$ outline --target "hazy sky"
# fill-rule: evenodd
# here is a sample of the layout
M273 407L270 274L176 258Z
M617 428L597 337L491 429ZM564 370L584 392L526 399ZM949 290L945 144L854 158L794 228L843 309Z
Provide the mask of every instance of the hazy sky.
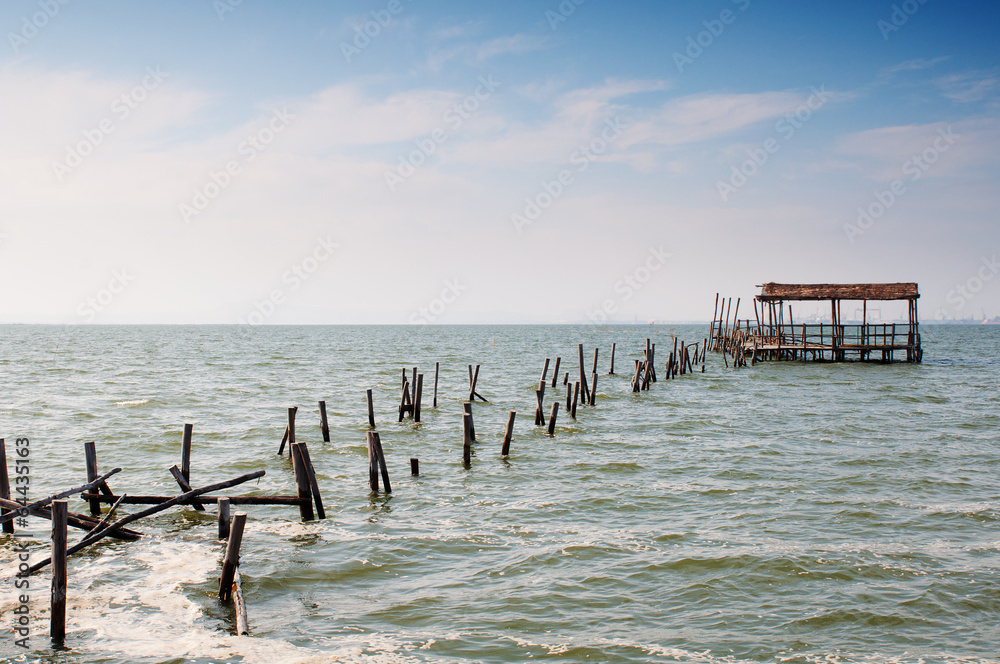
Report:
M0 322L145 323L557 322L709 319L715 292L747 298L764 282L918 281L922 317L1000 314L1000 223L999 4L958 0L631 2L596 0L469 2L422 0L375 0L335 2L3 0L0 11L0 267Z

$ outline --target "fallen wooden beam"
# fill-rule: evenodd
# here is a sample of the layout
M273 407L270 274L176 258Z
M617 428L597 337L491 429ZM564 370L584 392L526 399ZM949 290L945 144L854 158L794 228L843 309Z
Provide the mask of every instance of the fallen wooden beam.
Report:
M18 509L23 509L30 512L46 506L55 500L59 500L74 494L79 493L98 485L114 474L121 472L122 468L116 468L100 477L82 486L67 490L22 507L19 504ZM0 523L11 521L19 515L15 512L11 512L0 516Z
M297 496L212 496L200 495L196 498L203 503L212 504L217 504L219 500L224 498L229 500L231 505L279 505L298 506L301 501ZM159 504L175 497L170 496L130 495L124 498L123 504ZM102 496L98 494L85 493L81 496L87 500L94 498L106 503L113 503L118 497L112 497ZM192 505L194 501L190 499L183 499L176 504Z

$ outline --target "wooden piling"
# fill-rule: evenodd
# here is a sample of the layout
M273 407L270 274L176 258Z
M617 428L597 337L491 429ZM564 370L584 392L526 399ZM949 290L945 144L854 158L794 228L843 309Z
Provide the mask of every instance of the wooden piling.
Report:
M504 439L502 447L501 455L505 457L509 455L511 439L516 415L516 411L509 411L508 420L506 425Z
M370 427L373 429L376 427L375 422L374 412L373 405L373 393L372 389L367 389L366 392L368 412L368 418Z
M471 402L464 402L463 405L463 412L468 415L469 419L469 426L470 442L476 442L476 436L474 424L474 420L472 418L472 406Z
M382 480L384 488L386 494L393 493L389 479L388 470L383 447L381 443L379 432L369 432L371 433L375 456Z
M67 517L68 505L66 500L58 500L51 503L51 557L52 569L51 592L50 635L52 643L61 644L65 638L66 607L68 574L67 573Z
M247 609L243 592L241 575L238 565L234 572L234 578L232 586L232 595L234 604L236 620L236 629L237 635L249 635L248 618Z
M319 401L319 407L321 430L323 442L330 442L330 435L329 428L326 405L326 401Z
M545 358L544 363L543 370L540 379L543 382L547 380L547 374L550 363L550 358Z
M0 437L0 500L9 501L11 497L9 475L4 439ZM14 522L12 520L3 522L2 528L2 532L8 534L14 533ZM0 508L0 515L5 515L10 511L6 508Z
M551 385L554 389L557 385L561 358L557 356L554 367L553 372L553 376Z
M411 476L419 476L419 458L410 458Z
M218 521L218 531L220 540L228 539L231 527L230 508L230 498L220 498L217 505Z
M311 487L304 459L299 448L301 443L291 443L290 448L290 454L293 466L293 471L297 489L297 496L299 500L300 516L303 521L310 521L315 520L312 503L313 501Z
M574 388L574 392L573 397L572 408L570 414L572 419L576 420L577 405L579 400L580 394L580 383L575 381Z
M369 431L366 436L366 440L369 465L369 483L370 491L375 492L379 492L379 465L377 455L375 451L374 440L374 436L375 432Z
M568 385L569 384L568 381L569 372L565 372L564 375L563 383L564 385Z
M614 375L614 364L616 347L616 343L613 343L612 345L610 361L610 366L609 375Z
M308 478L313 499L316 509L316 514L321 521L326 518L318 483L315 474L315 470L310 457L306 443L303 442L298 444Z
M421 402L422 396L423 374L417 374L414 403L414 422L421 422Z
M438 386L439 376L440 362L436 362L435 365L434 391L433 396L433 408L437 409Z
M592 373L596 373L597 371L598 360L599 348L594 348L594 356L592 369ZM592 385L591 388L592 390Z
M583 345L581 342L578 346L578 352L580 383L584 400L585 402L587 399L589 394L585 371L583 349Z
M84 444L86 470L88 483L94 481L98 476L96 452L95 442L88 442ZM90 502L90 512L92 516L100 516L101 512L100 505L100 501L93 499Z
M193 430L193 424L186 423L183 430L181 462L180 471L186 481L190 483L190 468L191 450Z
M295 443L295 416L297 411L297 407L289 407L287 410L287 423L285 435L279 447L278 454L279 456L283 454L283 451L286 444L291 445Z
M599 376L595 370L592 374L592 380L590 394L590 398L589 405L593 407L596 403L597 376Z
M474 439L472 413L470 403L463 403L463 463L467 468L471 463L471 453L472 443Z
M232 600L232 588L236 570L239 564L240 551L247 515L244 511L233 514L220 577L218 596L221 601L226 602Z
M550 437L553 437L555 428L557 415L559 406L559 401L555 401L552 403L552 407L549 419L548 424L547 432Z

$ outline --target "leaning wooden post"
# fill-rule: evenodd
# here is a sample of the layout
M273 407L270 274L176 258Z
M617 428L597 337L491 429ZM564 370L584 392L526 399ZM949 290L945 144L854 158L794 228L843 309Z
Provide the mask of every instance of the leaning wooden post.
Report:
M321 430L324 442L330 442L330 435L329 428L326 405L326 401L319 401L319 407Z
M579 400L580 394L580 385L579 381L574 383L574 392L573 397L572 408L570 413L571 417L575 420L576 419L577 405Z
M613 343L612 345L610 363L610 368L609 375L614 375L614 361L615 357L616 343Z
M243 593L241 576L238 565L234 573L234 580L232 586L232 593L236 616L237 635L249 635L248 618L246 605Z
M584 400L585 402L587 399L589 394L585 371L583 349L583 345L581 342L578 346L578 352L580 383Z
M545 421L543 409L543 405L545 388L545 381L543 380L539 382L539 386L536 392L536 401L535 426L545 425Z
M218 502L218 531L220 540L228 539L230 531L230 498L220 498Z
M553 401L552 407L549 419L548 424L547 432L550 437L553 437L555 428L557 415L559 406L559 401Z
M547 375L550 363L550 358L545 358L544 363L542 374L540 378L543 382L547 380Z
M191 487L188 481L184 477L179 468L175 465L170 468L169 471L174 477L179 486L184 493L191 491ZM201 501L195 498L192 502L192 506L198 511L205 511L205 507Z
M184 426L182 442L182 450L180 471L186 481L190 484L190 467L191 449L193 429L193 424L187 423Z
M303 521L309 521L314 520L314 514L312 504L313 501L309 479L304 460L299 448L300 443L293 443L290 447L290 454L293 466L293 471L297 488L297 495L299 502L300 516Z
M509 414L504 437L501 454L503 456L508 456L509 454L510 446L516 413L516 411L511 410Z
M326 518L318 484L315 474L315 472L305 441L297 445L302 458L308 478L313 499L315 504L317 517L321 520Z
M592 369L592 373L596 373L597 369L598 359L599 348L595 348L594 351L594 357ZM591 388L592 390L592 385Z
M597 379L598 375L595 370L592 374L592 381L590 393L590 398L589 405L593 407L596 402L596 397Z
M236 570L239 563L240 549L247 516L245 512L233 513L232 521L227 543L219 585L219 599L225 602L232 599L232 588Z
M476 442L476 436L475 432L474 421L472 418L472 406L471 402L464 402L463 405L463 412L469 415L469 424L470 442Z
M371 388L366 391L367 396L368 416L369 424L371 428L375 429L375 422L373 404L373 393Z
M557 386L558 377L560 364L561 360L561 357L556 357L553 373L553 376L551 385L553 388Z
M378 461L374 443L374 434L377 432L368 431L366 438L369 466L369 483L370 491L375 492L379 491Z
M50 637L54 643L61 644L65 638L66 605L67 589L67 527L68 503L64 499L51 502L52 549L51 554L52 567L51 596Z
M434 394L433 392L433 407L437 409L438 384L439 376L440 362L436 362L435 365Z
M0 499L10 501L10 488L9 477L4 438L0 438ZM14 522L12 520L3 522L2 528L2 532L9 534L14 533ZM8 513L9 509L3 508L0 511L0 515Z

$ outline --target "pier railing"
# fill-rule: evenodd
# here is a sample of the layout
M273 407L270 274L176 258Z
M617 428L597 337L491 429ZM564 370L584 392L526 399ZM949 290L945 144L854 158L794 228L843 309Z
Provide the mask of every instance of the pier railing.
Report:
M916 326L904 323L854 324L786 324L760 325L752 320L738 320L733 329L716 330L713 339L713 348L751 356L751 362L766 359L809 359L839 361L850 359L892 362L896 351L905 352L907 362L919 362L921 358L920 334L916 330Z

